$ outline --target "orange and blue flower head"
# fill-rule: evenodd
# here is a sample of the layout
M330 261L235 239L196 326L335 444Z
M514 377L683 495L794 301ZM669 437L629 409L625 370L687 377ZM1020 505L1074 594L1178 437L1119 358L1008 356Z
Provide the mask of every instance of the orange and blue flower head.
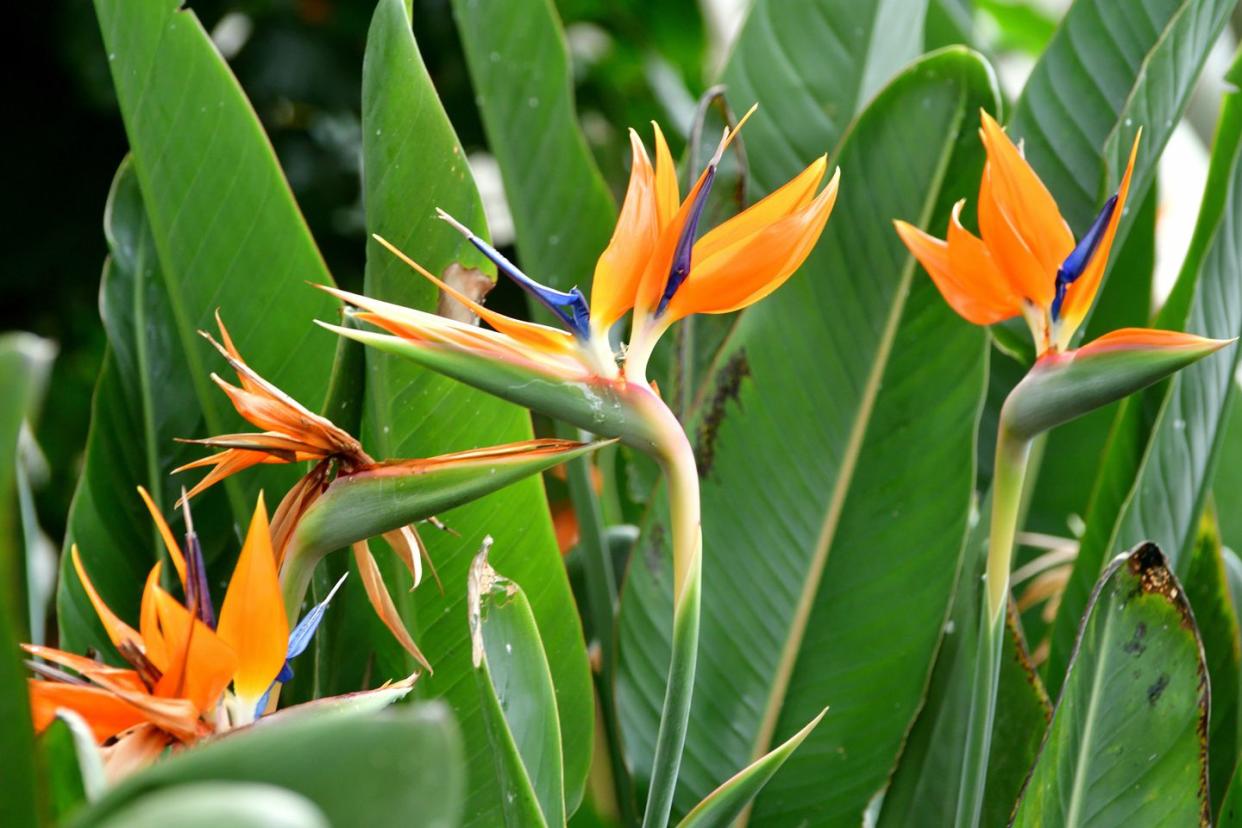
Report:
M774 291L801 266L817 242L836 200L839 172L820 190L828 165L822 156L780 188L742 212L700 236L698 227L725 151L754 110L753 106L734 129L727 129L716 151L685 197L681 199L674 162L661 130L654 124L655 164L637 134L631 131L632 165L628 186L612 238L596 263L589 300L577 286L565 292L539 284L471 230L441 211L440 216L460 232L507 276L533 296L560 323L560 328L510 318L490 310L451 287L383 239L377 241L488 323L493 331L343 291L327 289L361 311L358 317L412 343L469 353L547 373L572 381L591 377L645 383L646 365L656 342L672 323L693 313L727 313L746 307ZM615 353L609 335L615 323L632 310L631 336L623 355Z
M902 221L895 222L899 235L936 284L944 298L961 316L976 324L989 325L1020 315L1025 316L1040 354L1066 351L1089 311L1101 285L1117 230L1125 209L1140 138L1136 136L1118 191L1107 199L1094 221L1077 242L1046 187L998 123L983 111L981 136L987 157L980 184L977 208L979 237L962 226L961 215L965 199L954 205L946 239L940 240Z

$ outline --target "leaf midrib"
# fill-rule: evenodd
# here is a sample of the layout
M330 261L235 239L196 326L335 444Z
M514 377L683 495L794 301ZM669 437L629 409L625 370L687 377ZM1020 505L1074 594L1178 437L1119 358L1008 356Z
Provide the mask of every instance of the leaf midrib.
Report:
M1071 828L1079 824L1083 795L1085 789L1088 760L1091 754L1089 747L1092 743L1101 695L1100 689L1105 667L1108 663L1109 648L1102 643L1109 641L1116 614L1106 609L1104 627L1098 639L1101 643L1091 678L1091 687L1086 714L1075 763L1075 771L1066 814L1066 827ZM1097 604L1096 611L1101 608Z
M909 294L916 266L912 257L907 256L907 262L894 292L894 299L870 369L857 412L843 454L842 466L828 503L823 524L791 622L789 633L779 659L765 710L755 737L752 760L760 758L769 750L805 633L814 599L818 592L830 550L851 485L857 462ZM946 141L919 223L924 226L931 220L956 144ZM957 134L966 115L965 108L966 92L959 94L958 109L951 134ZM739 825L747 825L750 814L748 810L739 821ZM852 126L842 137L842 145L853 130Z

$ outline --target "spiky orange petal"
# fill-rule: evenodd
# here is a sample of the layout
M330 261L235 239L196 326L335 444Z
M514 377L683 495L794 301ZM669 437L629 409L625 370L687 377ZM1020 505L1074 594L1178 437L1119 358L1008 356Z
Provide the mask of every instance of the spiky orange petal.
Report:
M142 711L103 688L86 685L78 685L52 681L29 679L28 683L32 716L36 732L41 732L54 721L56 712L61 709L72 710L82 716L89 726L96 741L101 744L118 733L146 721L146 717Z
M266 510L261 494L222 606L217 631L221 640L231 648L237 657L237 666L232 678L236 695L256 702L268 688L284 664L289 637L289 626L281 592Z
M982 136L993 178L994 197L999 207L1008 217L1040 264L1050 283L1058 268L1074 246L1074 239L1051 194L998 123L985 111L981 110Z
M112 643L119 649L126 643L140 649L143 645L139 633L123 621L106 605L87 574L81 560L77 545L71 545L71 557L76 573Z
M353 551L365 592L376 614L406 651L430 671L431 666L411 637L389 594L381 573L366 541L353 544Z
M138 485L137 489L156 527L176 571L181 584L184 588L186 573L186 566L183 554L170 528L151 497L144 487Z
M658 220L657 232L665 227L677 213L680 201L677 171L667 143L659 125L653 121L652 123L656 156L654 191Z
M634 305L634 298L646 264L660 231L660 221L657 190L651 165L644 148L636 133L631 129L632 164L627 191L610 242L597 261L592 284L590 304L591 324L596 331L606 331ZM672 186L674 201L676 184L674 175Z
M233 649L200 620L191 616L190 611L160 587L156 586L151 590L156 613L167 651L168 666L153 691L153 695L163 700L187 700L198 714L213 710L236 670L238 661Z
M1055 270L1047 271L1017 228L1009 215L997 200L991 162L984 165L980 186L978 209L978 220L981 237L998 269L998 278L1008 284L1013 292L1026 299L1034 306L1043 309L1048 308L1055 294Z
M741 241L697 262L686 280L668 304L667 319L671 321L696 313L721 313L732 312L755 302L769 294L782 284L801 266L816 244L835 203L839 179L839 172L812 202L801 210L779 219Z

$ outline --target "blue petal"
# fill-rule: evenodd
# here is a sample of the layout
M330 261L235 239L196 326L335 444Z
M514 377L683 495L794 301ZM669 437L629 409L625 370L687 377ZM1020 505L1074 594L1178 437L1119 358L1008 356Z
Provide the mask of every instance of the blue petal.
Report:
M217 622L206 578L205 565L199 541L192 528L186 533L186 603L197 615L200 620L214 631Z
M306 650L325 613L329 603L343 583L348 573L345 574L337 582L324 600L312 608L299 622L290 633L286 656L286 661L296 657Z
M275 683L274 681L260 698L255 707L254 717L257 721L262 716L269 702L270 696Z
M460 232L507 276L530 294L561 321L572 332L581 339L589 338L589 307L585 297L577 287L565 292L542 285L525 274L497 250L442 210L437 210L439 216Z
M1067 287L1080 277L1097 250L1117 204L1117 195L1113 195L1107 201L1087 231L1071 253L1066 258L1056 274L1056 292L1051 308L1052 320L1058 320Z
M688 276L692 265L692 252L699 221L714 181L717 167L714 161L706 169L704 182L697 195L678 241L666 285L656 310L656 317L662 315L671 299Z

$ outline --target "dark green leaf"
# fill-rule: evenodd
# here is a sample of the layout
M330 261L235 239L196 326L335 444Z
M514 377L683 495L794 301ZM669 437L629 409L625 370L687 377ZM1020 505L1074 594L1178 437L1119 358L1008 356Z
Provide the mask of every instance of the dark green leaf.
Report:
M1193 617L1185 595L1161 551L1153 544L1143 544L1108 567L1092 596L1047 737L1026 784L1015 815L1015 826L1181 825L1208 824L1206 741L1208 709L1207 671Z
M703 482L704 600L698 681L675 810L683 814L714 788L829 706L832 711L760 794L752 812L756 824L857 825L872 795L883 786L925 687L955 579L973 488L972 445L984 387L984 333L956 317L909 258L889 223L896 216L931 224L944 221L957 193L944 190L946 182L979 175L982 158L974 131L978 110L999 105L989 69L975 54L956 48L924 59L895 80L854 124L841 152L842 196L815 253L785 287L745 313L721 355L711 389L688 427L695 439ZM649 766L669 655L670 583L662 506L639 541L623 595L621 704L627 742L639 779ZM772 146L751 137L750 154L780 153L787 144ZM918 112L917 127L896 114Z
M971 690L977 657L983 591L980 587L986 560L987 520L982 520L974 527L966 544L966 557L953 600L953 606L922 709L912 728L883 801L878 823L881 828L933 828L955 824L964 767L963 747L968 741L966 728L973 719ZM1010 604L1007 633L1002 645L996 712L980 825L1006 825L1024 779L1035 756L1052 711L1050 701L1032 667ZM987 501L980 510L987 515Z
M214 327L213 314L219 309L240 351L258 372L309 407L319 407L335 341L309 323L330 313L331 300L305 283L331 281L254 111L193 12L181 9L179 0L130 3L123 0L98 0L95 6L133 156L114 186L105 226L113 258L105 273L102 309L111 348L97 386L86 466L70 515L69 542L76 542L102 596L123 617L136 619L141 582L159 553L153 528L133 490L142 483L166 512L178 488L193 479L167 477L173 465L189 456L170 442L173 436L201 437L238 430L242 422L208 375L227 367L195 331ZM214 545L204 550L214 574L224 574L231 562L218 554L223 546L237 544L228 529L246 523L260 487L278 496L294 478L295 469L271 467L229 482L196 505L203 537ZM58 606L63 645L110 651L76 578L62 577Z
M493 564L516 582L525 584L552 674L565 742L563 754L568 798L582 786L590 760L594 718L590 679L581 627L555 541L541 481L535 476L492 495L439 516L461 536L429 532L425 538L445 592L425 587L397 599L417 641L436 670L415 687L418 694L446 699L462 726L470 768L465 823L492 826L501 818L505 795L491 764L490 747L470 659L470 639L466 623L466 582L469 563L487 533L497 538ZM364 67L363 104L364 196L369 231L379 233L438 274L455 262L478 267L484 261L455 231L436 218L434 208L441 207L482 234L486 231L479 199L461 149L439 103L410 30L410 17L400 0L380 0L372 24ZM530 438L531 426L527 412L394 357L367 349L368 387L363 428L369 445L385 456L419 456ZM376 243L368 243L366 294L422 309L435 309L437 291ZM394 566L389 582L396 597L404 577Z
M462 810L465 769L459 732L444 704L395 705L380 711L339 710L287 715L284 721L266 723L167 758L111 788L104 797L69 823L70 828L116 824L109 821L152 796L153 791L179 791L188 783L225 782L261 783L286 789L311 801L333 825L365 825L371 828L409 826L415 820L419 826L456 826Z
M566 290L576 285L588 291L596 258L608 244L616 214L612 197L591 156L577 123L569 62L563 33L552 0L454 0L452 5L491 150L498 160L513 220L520 264L535 280Z
M791 177L817 156L835 149L852 120L899 69L921 53L926 0L878 0L862 3L845 0L817 0L812 3L790 3L779 0L756 0L743 26L721 78L734 111L744 112L756 102L764 115L753 120L745 132L753 193L760 196Z

